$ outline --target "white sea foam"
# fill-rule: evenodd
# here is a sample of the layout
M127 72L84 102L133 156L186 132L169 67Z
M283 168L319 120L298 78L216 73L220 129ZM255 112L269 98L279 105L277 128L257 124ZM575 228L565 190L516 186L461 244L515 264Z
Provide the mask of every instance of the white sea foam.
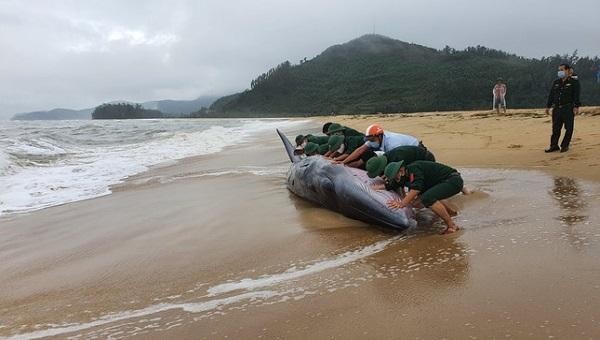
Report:
M400 239L400 236L378 242L360 249L346 252L338 255L334 258L328 259L311 264L303 268L292 267L284 272L270 275L266 275L258 278L247 278L234 282L223 283L209 288L207 292L211 295L217 295L238 290L250 290L258 288L276 285L288 281L297 279L301 277L317 273L329 269L336 268L367 257L382 251L391 243Z
M10 162L9 160L9 156L0 150L0 176L4 174L4 173L8 167Z
M350 263L355 262L383 251L392 243L404 238L406 236L395 236L355 250L348 251L327 259L321 260L301 268L294 265L283 272L267 275L257 278L248 278L233 282L218 284L207 289L208 295L204 296L207 300L195 302L163 303L152 305L145 308L106 315L85 323L72 323L61 325L44 325L50 328L14 335L6 339L31 339L62 335L86 330L91 328L110 324L116 322L143 317L170 310L180 309L189 313L202 313L220 309L226 306L235 304L244 301L258 301L262 303L278 303L272 298L279 297L284 298L279 302L284 302L290 299L291 295L298 294L293 299L300 299L308 294L303 287L276 289L277 285L330 269L341 267ZM230 295L233 291L241 290L238 294Z
M137 318L171 310L180 309L192 313L199 313L217 309L217 308L246 300L262 299L266 299L283 294L271 291L255 291L224 298L192 303L165 303L154 305L138 310L128 311L107 315L86 323L73 324L73 323L67 325L54 327L42 330L19 334L6 338L11 340L24 339L34 339L62 335L81 331L95 327L106 325L115 322Z
M34 127L14 126L9 129L0 127L0 147L4 150L0 155L0 215L12 212L29 211L51 206L110 194L110 186L119 183L127 177L147 170L151 166L191 156L208 154L218 152L225 148L245 141L249 137L262 131L273 130L277 127L288 127L306 123L306 121L258 120L237 121L217 120L194 121L188 120L153 120L149 121L113 122L79 122L38 124ZM32 131L25 134L22 130Z

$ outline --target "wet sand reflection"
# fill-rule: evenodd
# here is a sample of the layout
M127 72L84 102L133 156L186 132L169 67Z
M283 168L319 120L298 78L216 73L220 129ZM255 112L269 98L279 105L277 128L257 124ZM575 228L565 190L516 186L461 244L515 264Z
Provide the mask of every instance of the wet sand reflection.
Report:
M565 227L564 233L566 238L571 246L578 250L583 250L585 235L581 234L576 227L579 224L586 221L589 217L583 213L587 205L582 196L582 190L576 179L565 177L555 177L553 189L550 194L557 202L560 208L560 214L557 218Z
M586 206L586 202L582 198L582 192L580 187L576 180L566 177L554 177L554 186L551 192L551 196L556 199L561 209L561 215L557 218L564 223L570 226L580 223L586 220L588 216L581 214Z

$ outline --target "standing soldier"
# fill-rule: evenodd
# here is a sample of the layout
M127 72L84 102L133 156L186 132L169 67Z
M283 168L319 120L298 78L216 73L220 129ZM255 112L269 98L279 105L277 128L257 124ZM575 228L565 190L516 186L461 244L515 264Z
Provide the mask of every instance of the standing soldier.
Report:
M574 116L579 113L580 101L580 84L578 80L571 77L570 74L571 66L565 63L559 65L558 78L553 82L548 99L546 107L546 113L547 115L552 107L552 134L549 148L545 150L546 153L559 151L564 152L568 151L574 128ZM559 141L563 124L566 131L559 148Z

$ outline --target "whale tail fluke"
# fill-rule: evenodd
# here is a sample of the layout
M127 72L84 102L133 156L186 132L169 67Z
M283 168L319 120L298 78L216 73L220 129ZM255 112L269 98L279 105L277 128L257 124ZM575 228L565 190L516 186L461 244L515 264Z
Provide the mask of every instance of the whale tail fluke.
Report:
M276 129L276 130L284 145L286 151L291 162L294 163L298 162L301 160L300 156L295 154L295 148L293 145L285 135L278 129Z

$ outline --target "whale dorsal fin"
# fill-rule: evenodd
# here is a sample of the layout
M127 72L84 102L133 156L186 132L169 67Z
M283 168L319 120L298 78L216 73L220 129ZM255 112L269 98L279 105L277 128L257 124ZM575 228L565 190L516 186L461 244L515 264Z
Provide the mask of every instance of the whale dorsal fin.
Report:
M298 162L301 160L300 156L294 154L295 147L293 145L285 135L278 129L276 129L276 130L284 145L286 151L291 162L294 163Z

